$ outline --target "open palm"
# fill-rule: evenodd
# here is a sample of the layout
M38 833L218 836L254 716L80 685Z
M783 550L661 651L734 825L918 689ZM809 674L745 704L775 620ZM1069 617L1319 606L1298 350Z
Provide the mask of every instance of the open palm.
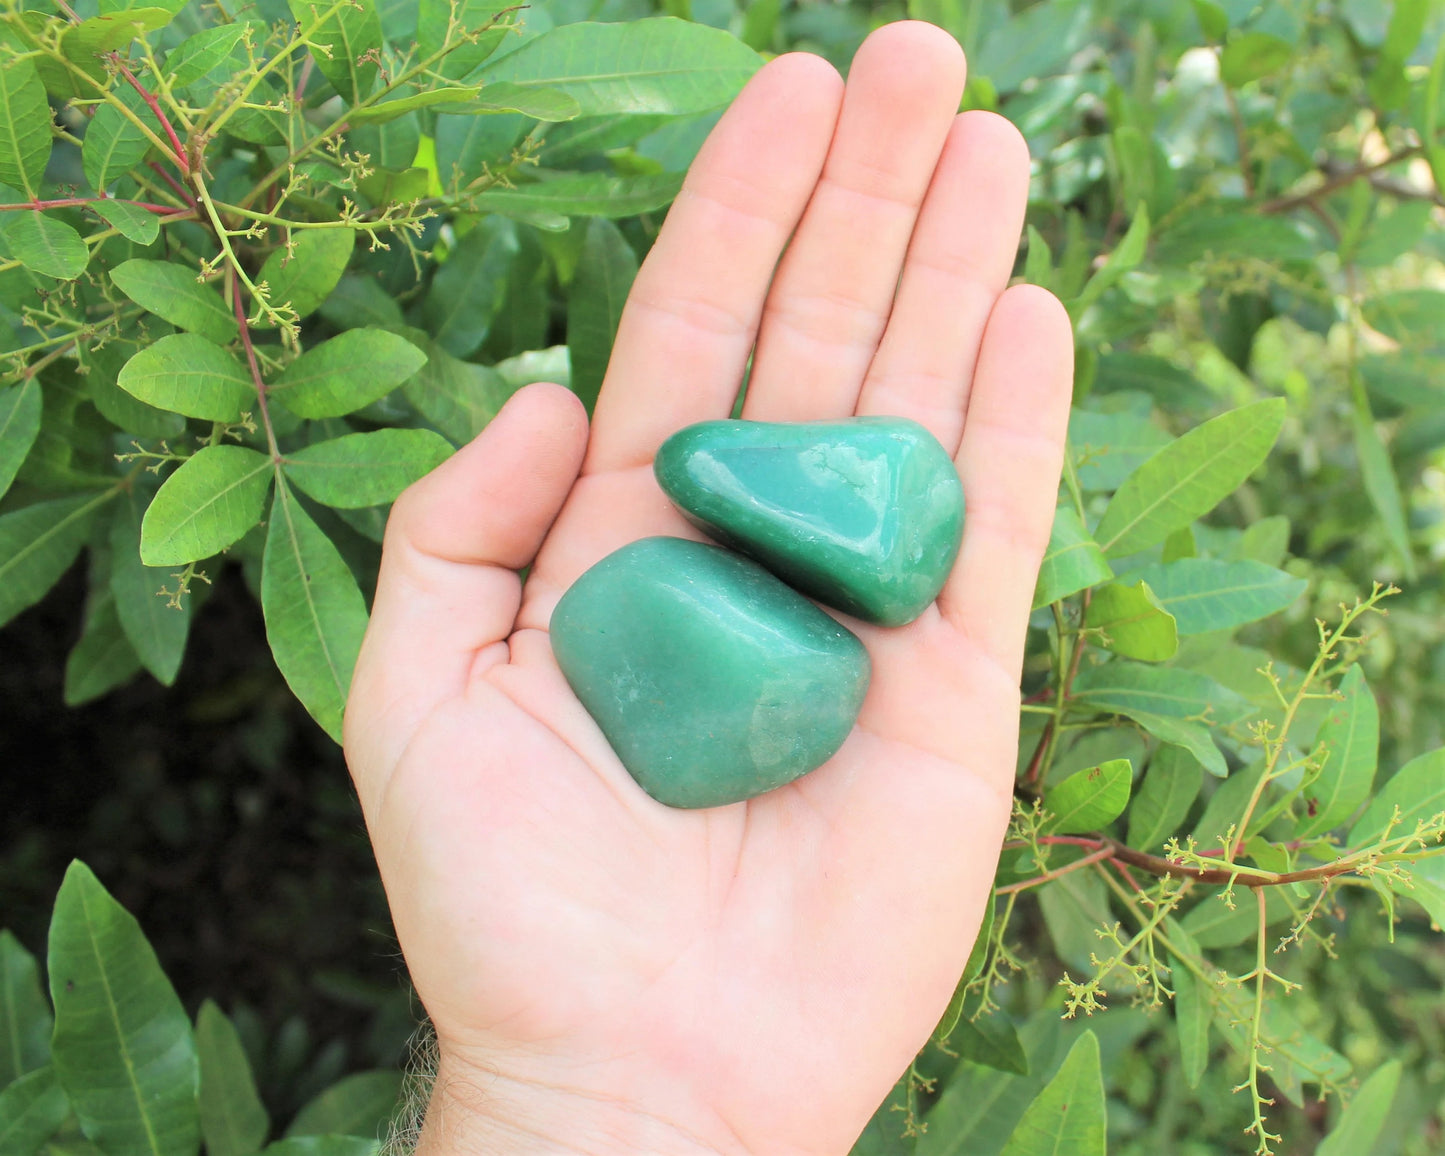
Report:
M393 511L373 616L346 713L346 746L409 969L442 1043L442 1069L424 1144L484 1151L843 1153L938 1019L977 931L1008 814L1017 743L1018 677L1029 601L1054 506L1070 383L1071 341L1066 315L1046 292L1008 284L1029 180L1025 145L1007 122L985 113L956 115L965 69L955 42L929 25L901 22L874 33L857 53L847 86L819 57L778 57L756 76L710 136L629 296L589 440L581 405L555 385L524 389L477 440L402 497ZM849 624L871 653L873 680L857 726L834 759L794 784L748 802L704 811L671 811L636 787L562 678L549 649L547 621L561 593L602 555L647 534L697 535L664 499L650 472L656 446L681 425L728 414L752 353L745 418L789 421L886 412L923 422L957 458L968 510L962 554L938 602L905 629Z

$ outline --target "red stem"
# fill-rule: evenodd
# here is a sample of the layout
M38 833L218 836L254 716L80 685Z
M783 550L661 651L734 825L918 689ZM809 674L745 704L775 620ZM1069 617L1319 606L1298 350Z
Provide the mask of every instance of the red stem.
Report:
M193 194L171 174L164 169L158 162L150 161L149 165L178 195L182 197L191 208L197 208L197 201Z
M241 287L235 272L232 268L228 274L235 316L258 399L259 409L273 459L279 462L280 457L269 416L266 385L259 369L243 304Z
M105 197L72 197L46 200L35 200L24 203L0 204L0 212L27 210L42 210L55 208L85 206L110 202L129 204L155 214L163 216L190 212L191 209L144 202Z
M184 176L190 174L190 167L184 147L169 120L160 106L155 96L145 88L120 58L118 52L109 54L122 74L149 107L166 133L171 143L174 154L172 159Z

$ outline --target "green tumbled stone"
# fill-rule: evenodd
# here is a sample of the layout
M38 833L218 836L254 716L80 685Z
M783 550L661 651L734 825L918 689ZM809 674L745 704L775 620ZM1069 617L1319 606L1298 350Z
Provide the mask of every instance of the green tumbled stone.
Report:
M581 576L561 598L550 620L551 644L561 670L632 776L654 799L677 808L703 808L745 800L785 784L821 765L839 749L855 722L869 683L870 663L862 643L846 628L754 563L718 547L676 538L656 537L636 541L604 558Z
M894 627L914 620L936 598L953 566L962 538L963 496L956 468L939 442L921 425L902 418L864 417L840 421L788 424L724 420L699 423L680 430L662 445L653 464L660 486L688 518L716 540L753 557L799 591L866 621Z

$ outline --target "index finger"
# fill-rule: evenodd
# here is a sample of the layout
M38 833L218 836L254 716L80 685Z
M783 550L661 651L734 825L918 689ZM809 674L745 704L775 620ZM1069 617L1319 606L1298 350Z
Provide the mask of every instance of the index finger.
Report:
M829 63L811 54L791 53L772 60L753 77L706 140L628 297L597 406L584 474L646 466L663 440L682 425L728 415L740 386L774 268L813 191L826 156L841 102L843 82Z

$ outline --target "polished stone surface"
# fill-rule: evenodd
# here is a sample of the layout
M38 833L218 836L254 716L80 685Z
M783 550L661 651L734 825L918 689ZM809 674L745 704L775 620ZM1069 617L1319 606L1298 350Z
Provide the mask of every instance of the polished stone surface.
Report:
M940 443L921 425L902 418L864 417L840 421L786 424L723 420L693 424L670 437L659 450L653 467L661 487L687 517L717 541L752 556L797 590L866 621L894 627L912 621L935 599L950 572L961 543L964 497L955 467Z
M854 724L868 686L870 663L861 641L832 618L751 561L718 547L676 538L657 537L636 541L609 555L582 575L559 600L550 622L552 648L564 675L633 777L654 798L672 807L701 808L742 801L786 784L825 762L842 744Z

